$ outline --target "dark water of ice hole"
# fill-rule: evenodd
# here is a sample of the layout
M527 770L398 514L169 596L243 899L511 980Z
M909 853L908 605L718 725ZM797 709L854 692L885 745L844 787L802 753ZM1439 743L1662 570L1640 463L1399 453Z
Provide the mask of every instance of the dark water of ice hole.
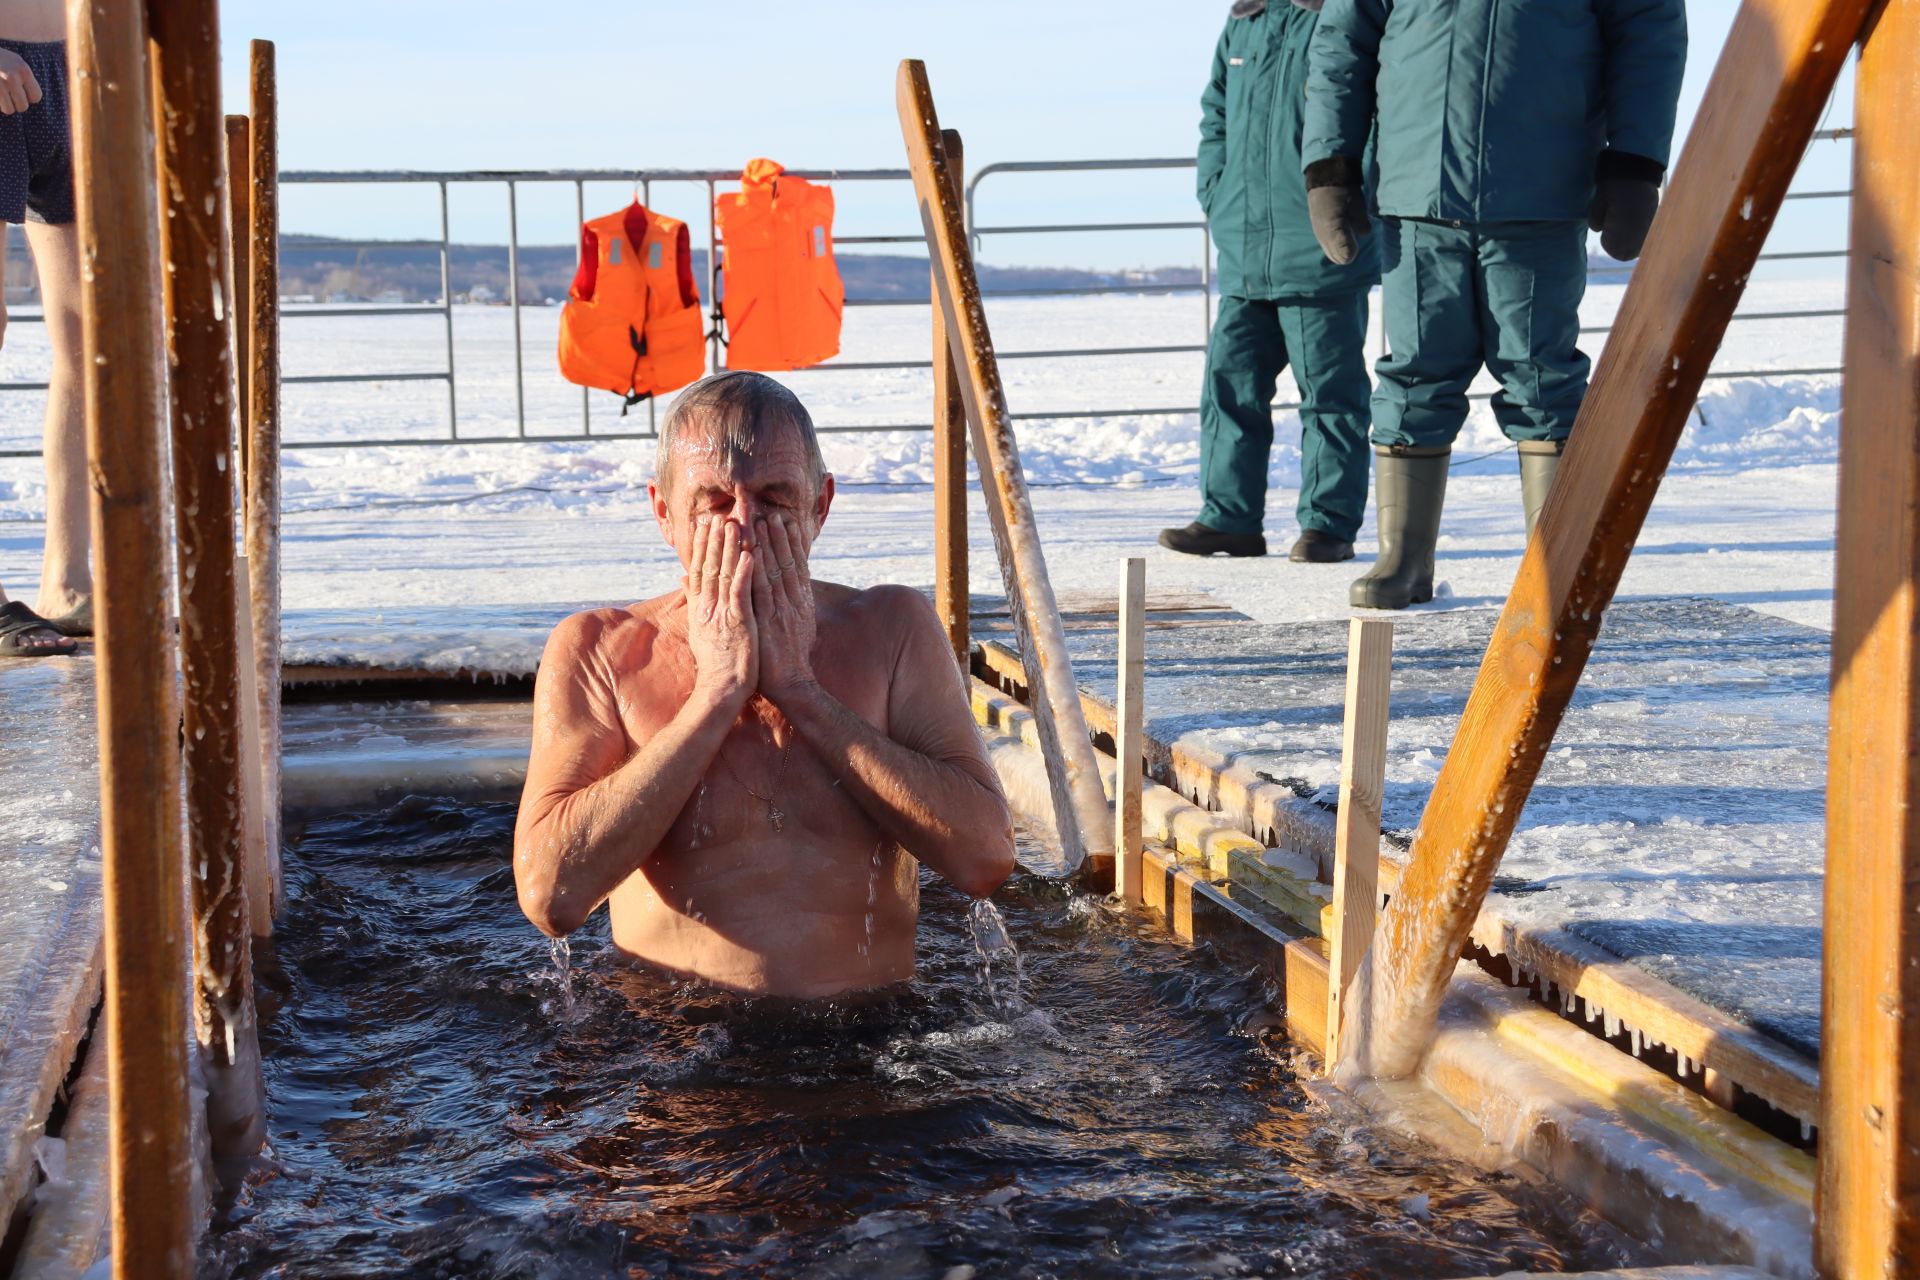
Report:
M1439 1277L1612 1265L1624 1260L1617 1239L1538 1186L1411 1151L1304 1085L1253 981L1208 953L1170 943L1147 921L1043 879L1018 877L995 896L1024 965L1021 997L1010 1001L1004 968L984 987L964 899L929 876L923 884L919 977L895 996L865 1009L775 1007L674 983L616 962L601 919L573 938L570 1013L546 942L517 913L510 870L511 808L411 799L382 814L315 821L289 852L290 909L260 978L272 1156L221 1214L204 1254L204 1274L254 1276L598 1276L1025 1277L1269 1275Z

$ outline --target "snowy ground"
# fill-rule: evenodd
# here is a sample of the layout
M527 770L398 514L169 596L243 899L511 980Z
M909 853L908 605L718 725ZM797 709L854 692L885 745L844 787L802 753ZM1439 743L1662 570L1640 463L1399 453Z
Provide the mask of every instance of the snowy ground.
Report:
M1742 921L1742 884L1779 885L1753 923L1773 932L1756 953L1792 962L1779 1013L1800 1037L1817 976L1804 933L1819 911L1818 807L1825 639L1831 615L1838 377L1788 373L1709 384L1622 584L1623 602L1706 596L1800 626L1724 622L1726 634L1763 637L1780 671L1762 653L1744 687L1720 679L1717 641L1692 656L1670 643L1628 679L1713 686L1706 703L1612 688L1606 722L1568 729L1628 762L1685 737L1747 761L1740 778L1641 786L1581 788L1575 770L1532 812L1511 871L1537 881L1564 874L1567 884L1528 909L1561 901L1602 942L1609 911L1624 928L1648 919L1671 927L1638 950L1669 976L1687 957L1656 950L1690 924L1719 939ZM505 445L293 450L286 464L285 599L289 609L360 620L355 643L392 661L459 649L458 661L480 660L488 644L521 653L549 620L580 604L634 599L669 589L678 576L644 502L653 445L633 439ZM1354 565L1309 568L1281 560L1196 562L1156 548L1153 533L1198 511L1196 418L1120 414L1021 425L1021 445L1056 588L1111 591L1122 556L1145 554L1151 585L1200 589L1298 642L1347 613L1346 585L1373 553L1371 524ZM1522 538L1516 465L1482 404L1459 445L1441 552L1441 599L1402 622L1402 650L1424 643L1470 654L1512 581ZM815 558L821 575L858 584L931 581L930 441L924 434L828 435L827 462L844 486ZM1001 350L1199 341L1199 298L999 300L989 310ZM1007 362L1008 399L1015 412L1185 405L1195 400L1200 357L1185 355ZM447 429L443 385L396 383L288 388L289 439L430 437ZM435 369L445 357L437 318L288 321L288 373ZM488 435L514 431L510 314L481 307L457 315L462 431ZM822 426L926 421L930 392L925 370L792 374ZM1235 705L1223 690L1210 725L1204 707L1180 707L1185 730L1230 735L1309 780L1332 769L1324 728ZM1824 318L1736 323L1716 368L1786 371L1838 364L1840 321ZM31 598L44 493L34 460L0 460L0 584ZM1389 766L1397 797L1389 825L1410 825L1449 739L1453 710L1435 706L1396 722ZM580 396L549 371L555 312L524 312L529 429L536 434L577 430ZM926 312L918 307L850 312L848 359L925 358ZM456 637L414 635L406 622L412 609L453 605L511 606L530 623ZM1298 476L1297 420L1281 418L1268 537L1285 548ZM1744 310L1836 309L1838 282L1756 282ZM44 376L36 326L9 329L0 381ZM0 450L28 442L37 429L37 397L0 396ZM972 525L976 593L999 588L978 498ZM1585 322L1610 320L1620 288L1591 289ZM1702 822L1702 811L1743 793L1753 813ZM641 418L621 424L598 396L595 430L643 429ZM1743 983L1769 960L1732 966Z

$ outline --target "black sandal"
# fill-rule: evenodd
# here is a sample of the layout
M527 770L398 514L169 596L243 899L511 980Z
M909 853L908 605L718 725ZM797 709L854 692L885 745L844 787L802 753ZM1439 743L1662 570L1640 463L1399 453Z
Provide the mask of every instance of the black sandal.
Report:
M14 601L0 605L0 658L31 658L72 655L79 647L73 640L60 634L46 621L21 602Z

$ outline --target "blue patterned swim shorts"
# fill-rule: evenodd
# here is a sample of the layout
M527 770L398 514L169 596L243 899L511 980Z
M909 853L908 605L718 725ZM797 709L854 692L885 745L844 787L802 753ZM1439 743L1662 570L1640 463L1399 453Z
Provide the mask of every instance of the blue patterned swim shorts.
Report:
M31 42L0 39L0 47L13 51L25 61L38 82L43 97L24 112L0 115L0 221L17 224L27 220L56 225L73 223L75 211L65 45L63 41Z

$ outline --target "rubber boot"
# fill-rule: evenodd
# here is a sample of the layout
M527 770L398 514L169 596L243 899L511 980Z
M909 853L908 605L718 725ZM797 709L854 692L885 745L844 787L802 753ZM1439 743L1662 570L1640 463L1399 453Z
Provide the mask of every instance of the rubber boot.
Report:
M1449 473L1451 448L1377 449L1374 479L1378 520L1379 554L1373 569L1350 586L1350 602L1354 607L1395 610L1432 600L1435 552Z
M1553 484L1566 441L1523 441L1518 444L1519 463L1527 537L1530 542L1538 518Z

